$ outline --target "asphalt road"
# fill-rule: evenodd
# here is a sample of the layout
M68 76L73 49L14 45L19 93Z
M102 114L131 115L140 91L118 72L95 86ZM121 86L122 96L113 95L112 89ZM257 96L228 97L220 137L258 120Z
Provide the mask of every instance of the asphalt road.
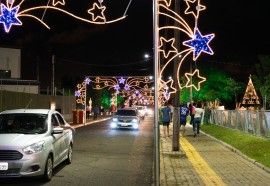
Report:
M152 183L153 161L153 148L154 144L153 131L153 118L146 118L142 122L139 130L111 130L109 126L109 121L105 121L89 125L76 129L73 153L73 161L71 165L61 165L54 169L54 175L51 181L47 183L40 182L38 179L31 179L27 178L21 179L0 179L0 185L11 185L30 186L34 185L67 186L109 186L150 186Z

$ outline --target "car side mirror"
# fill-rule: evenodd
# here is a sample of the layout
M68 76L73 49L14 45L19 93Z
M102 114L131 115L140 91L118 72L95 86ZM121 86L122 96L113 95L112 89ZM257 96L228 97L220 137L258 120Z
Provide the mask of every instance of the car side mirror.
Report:
M53 134L59 134L63 133L64 129L60 127L55 127L57 128L53 128L52 133Z

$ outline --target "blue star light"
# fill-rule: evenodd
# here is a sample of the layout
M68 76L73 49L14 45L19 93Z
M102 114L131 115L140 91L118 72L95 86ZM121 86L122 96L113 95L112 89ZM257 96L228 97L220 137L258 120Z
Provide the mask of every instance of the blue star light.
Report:
M117 92L120 88L120 87L117 83L117 85L114 85L114 88Z
M122 77L119 79L118 80L120 84L124 84L126 79L125 79Z
M80 97L81 96L81 92L78 90L79 91L75 91L75 95L76 97Z
M194 38L195 39L193 39L183 42L184 45L194 48L193 56L193 60L196 60L202 52L204 52L213 55L213 51L211 49L208 45L209 42L213 39L214 35L215 34L211 34L204 36L203 37L198 29L195 30Z
M85 81L88 86L91 80L88 78L87 77Z
M130 87L127 83L124 88L126 90L130 90Z
M17 13L19 9L19 6L17 6L13 8L8 8L3 4L1 4L1 10L2 14L0 16L0 23L3 23L4 25L5 31L8 33L12 25L22 25L21 21L17 18Z

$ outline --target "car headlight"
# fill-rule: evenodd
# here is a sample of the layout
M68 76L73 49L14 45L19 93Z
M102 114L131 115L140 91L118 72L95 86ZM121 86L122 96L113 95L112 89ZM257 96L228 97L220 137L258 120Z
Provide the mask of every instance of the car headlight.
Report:
M45 141L41 141L36 143L35 143L28 146L22 149L24 153L29 155L35 153L42 151L42 150L44 146Z
M111 125L112 128L115 128L116 127L116 123L112 122Z
M134 129L138 129L139 127L139 125L138 124L134 124L133 127Z
M138 121L138 119L132 119L132 122L137 123Z
M115 118L111 119L115 122L117 121L117 118Z

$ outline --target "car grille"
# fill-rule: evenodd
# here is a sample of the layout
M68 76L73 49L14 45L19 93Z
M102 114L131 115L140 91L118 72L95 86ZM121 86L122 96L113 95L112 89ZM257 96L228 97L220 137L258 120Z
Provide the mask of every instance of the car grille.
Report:
M20 152L12 150L0 150L0 160L18 160L22 158L23 156Z
M0 173L0 177L20 177L19 171L20 173L20 168L13 168L15 169L1 170Z
M121 119L119 119L119 122L127 123L131 123L132 121L132 119L127 120Z

